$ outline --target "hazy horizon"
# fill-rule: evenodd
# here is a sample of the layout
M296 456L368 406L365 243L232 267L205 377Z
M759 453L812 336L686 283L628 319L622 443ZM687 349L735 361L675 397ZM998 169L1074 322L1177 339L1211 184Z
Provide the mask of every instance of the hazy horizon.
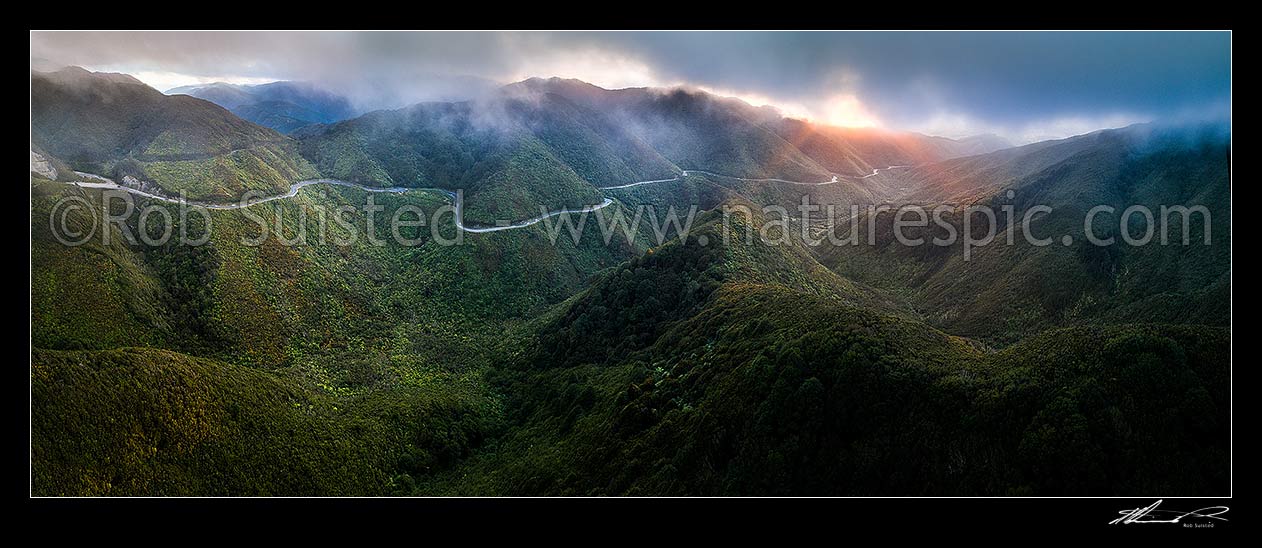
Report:
M1145 122L1172 120L1230 120L1230 33L1094 32L1057 33L953 32L651 32L400 33L238 32L31 32L32 69L38 64L81 66L89 70L130 74L158 90L213 83L259 84L277 81L306 81L346 96L361 111L400 107L422 101L473 99L496 87L532 77L575 78L607 89L688 87L778 109L787 116L847 127L876 127L957 138L991 133L1021 144Z

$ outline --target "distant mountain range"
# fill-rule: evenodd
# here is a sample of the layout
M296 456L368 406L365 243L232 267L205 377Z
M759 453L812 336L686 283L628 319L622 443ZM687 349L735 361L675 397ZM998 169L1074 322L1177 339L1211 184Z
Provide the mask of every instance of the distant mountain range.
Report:
M533 78L504 87L485 99L451 103L423 103L400 110L376 111L357 118L348 100L310 84L286 81L253 86L220 83L174 88L164 95L129 76L69 68L47 73L32 71L35 101L33 143L57 159L105 175L148 181L168 192L230 199L249 189L284 189L284 183L317 174L384 186L434 186L465 189L471 197L468 212L475 218L535 214L538 205L561 207L599 202L595 187L673 176L683 170L705 170L742 177L773 177L804 181L827 181L835 175L861 176L891 165L918 164L985 152L1005 144L992 136L961 140L871 129L837 128L781 117L776 111L696 91L644 89L607 90L575 80ZM868 193L845 181L843 195L861 202ZM293 134L291 139L265 128ZM269 158L254 161L264 149ZM303 159L293 154L300 143Z
M843 128L812 123L784 117L772 107L755 107L736 99L726 98L695 90L640 88L606 90L578 80L554 78L532 78L504 87L505 94L529 97L541 94L557 95L615 123L625 124L629 130L649 142L685 169L725 168L725 163L733 162L732 168L754 169L751 163L760 163L761 170L748 175L791 177L823 174L864 175L875 169L894 165L919 163L987 152L1012 145L992 136L961 141L912 133L866 128Z
M260 85L238 85L219 82L208 84L176 87L165 92L169 95L190 95L218 104L244 119L285 133L313 124L330 123L354 117L357 113L347 98L305 82L279 81Z
M468 212L476 218L535 213L540 203L560 207L599 201L592 188L669 177L684 170L704 170L747 178L772 177L807 182L826 182L835 175L862 176L891 165L919 164L987 151L1001 144L994 138L959 141L904 132L830 127L782 117L774 110L696 91L645 89L607 90L576 80L534 78L506 86L495 95L475 102L425 103L394 111L381 111L327 126L313 126L296 132L306 156L328 176L385 185L463 187L471 197ZM868 202L868 192L846 179L835 193L853 202Z

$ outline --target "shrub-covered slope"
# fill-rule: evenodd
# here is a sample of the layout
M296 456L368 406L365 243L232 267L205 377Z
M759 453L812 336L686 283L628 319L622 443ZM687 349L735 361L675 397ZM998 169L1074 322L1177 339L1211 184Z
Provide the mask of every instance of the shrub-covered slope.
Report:
M524 494L859 495L1108 495L1144 493L1223 494L1228 488L1228 330L1220 328L1138 325L1052 331L995 353L914 320L847 303L827 275L804 276L799 264L783 255L744 255L694 243L669 246L613 272L536 327L521 353L493 373L492 384L505 394L510 425L506 439L422 487L423 492Z

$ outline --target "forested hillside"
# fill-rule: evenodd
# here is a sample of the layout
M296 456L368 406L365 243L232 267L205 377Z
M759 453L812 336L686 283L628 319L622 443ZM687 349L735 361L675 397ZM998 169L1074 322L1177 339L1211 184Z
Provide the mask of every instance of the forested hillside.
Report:
M284 192L292 182L317 176L314 168L298 154L297 143L284 136L246 121L212 103L187 96L167 96L127 75L96 73L73 67L50 73L32 71L32 144L78 170L123 180L129 177L170 195L184 194L191 199L232 201L251 189L268 195Z
M994 136L955 140L896 131L828 127L694 89L606 89L573 80L526 79L476 101L416 104L402 109L308 120L290 106L321 98L275 88L212 86L198 92L233 111L193 96L162 94L131 77L73 69L32 73L31 202L32 483L35 495L1150 495L1219 495L1230 491L1231 265L1230 131L1213 125L1142 125L1010 148ZM996 242L976 247L900 244L891 212L850 214L849 205L909 204L928 207L986 205L998 212ZM256 189L278 200L181 217L178 204L133 193L137 209L111 204L75 170L112 178L127 187L223 203ZM1161 228L1121 214L1130 205L1203 207L1212 219L1208 245L1198 214ZM173 233L208 237L198 245L138 241L143 207L166 211ZM663 228L660 216L606 234L609 217L634 217L694 212L690 225ZM588 221L578 238L548 222L504 225L540 215L541 209ZM905 230L911 238L963 232L964 214L956 211L937 224ZM1098 204L1115 210L1097 217L1092 231L1119 240L1114 246L1088 245L1082 219ZM873 244L811 240L853 226L874 229ZM1151 228L1190 242L1131 246L1120 240ZM1024 213L1042 204L1054 210L1029 225L1048 245L1031 244L1017 227ZM406 209L428 220L392 238L384 221ZM363 185L313 184L283 195L299 180L321 177ZM455 219L445 190L461 193L465 230ZM276 126L310 120L287 136L243 118ZM58 240L65 230L93 235L80 246ZM340 208L343 222L319 225L319 214ZM798 212L803 198L838 211ZM367 200L382 206L370 230ZM101 222L105 206L120 222Z

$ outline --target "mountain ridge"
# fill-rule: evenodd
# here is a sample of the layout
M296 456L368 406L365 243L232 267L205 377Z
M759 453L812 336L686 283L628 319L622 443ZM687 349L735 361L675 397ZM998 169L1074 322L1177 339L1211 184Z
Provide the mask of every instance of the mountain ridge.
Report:
M308 82L288 81L277 81L268 83L251 85L231 84L220 82L176 87L166 91L166 95L185 94L213 102L231 111L244 119L287 134L313 124L331 123L355 117L359 113L346 98Z
M216 104L187 96L167 96L131 77L94 73L74 67L51 73L32 72L32 144L77 169L120 180L129 177L157 185L172 196L184 193L191 199L233 200L250 189L273 193L283 192L292 182L316 176L315 170L298 154L297 142L273 130L244 121Z

